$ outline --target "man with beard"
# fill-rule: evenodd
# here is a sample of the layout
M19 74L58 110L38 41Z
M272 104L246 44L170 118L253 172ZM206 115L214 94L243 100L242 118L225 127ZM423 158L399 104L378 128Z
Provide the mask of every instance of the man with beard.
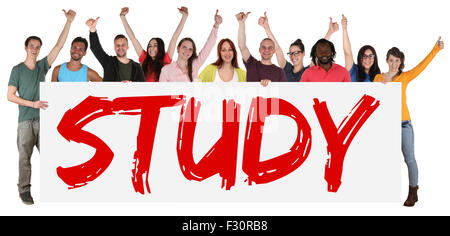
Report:
M325 39L320 39L313 47L311 51L311 56L314 66L311 67L304 72L300 81L303 82L351 82L351 78L349 72L343 67L334 63L334 60L336 53L333 43Z
M81 37L76 37L72 42L70 52L71 58L69 62L62 64L54 68L52 75L52 82L85 82L90 81L97 82L102 81L102 79L97 72L82 64L81 62L82 58L86 55L86 51L88 47L88 43L87 40Z
M123 35L117 35L114 40L114 49L116 53L116 56L109 56L103 49L100 43L97 32L96 27L99 17L95 19L90 19L85 23L89 27L90 33L89 38L92 50L95 56L102 66L104 70L104 74L103 81L114 82L114 81L123 82L145 82L145 77L140 64L135 62L127 57L128 42L127 38Z
M239 23L238 40L238 44L243 58L244 64L247 70L247 82L261 82L262 86L267 86L269 81L276 82L287 82L287 80L284 71L279 67L274 65L271 60L273 55L275 52L275 45L273 41L269 38L263 39L260 45L259 51L261 56L261 61L256 60L250 53L246 45L245 25L245 21L250 13L251 12L244 13L242 12L238 14L237 13L236 17Z

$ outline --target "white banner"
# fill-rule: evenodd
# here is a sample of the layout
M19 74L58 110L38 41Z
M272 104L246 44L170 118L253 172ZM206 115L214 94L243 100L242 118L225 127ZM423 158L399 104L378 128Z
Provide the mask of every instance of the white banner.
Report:
M266 89L257 83L230 83L218 85L211 83L40 83L41 100L49 101L49 109L41 111L41 202L126 202L145 201L170 202L399 202L401 193L401 98L400 83L271 83Z

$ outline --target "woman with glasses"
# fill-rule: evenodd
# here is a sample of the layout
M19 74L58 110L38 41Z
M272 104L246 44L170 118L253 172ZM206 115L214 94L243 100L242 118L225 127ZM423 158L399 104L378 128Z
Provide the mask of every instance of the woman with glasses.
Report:
M444 48L444 44L439 36L439 38L432 50L423 61L419 63L416 67L409 71L403 72L405 56L398 48L394 47L389 50L386 57L386 61L389 67L389 71L375 76L374 82L401 82L402 94L402 151L408 168L409 182L409 191L407 199L404 203L404 206L414 206L418 199L417 193L418 187L418 170L414 152L414 134L410 116L406 101L406 89L410 81L417 77L428 65L439 51Z
M267 35L275 44L276 55L279 66L283 69L286 75L286 79L290 82L299 82L305 70L311 66L309 65L305 67L303 63L303 59L305 55L305 48L303 43L301 39L297 39L290 45L288 55L292 63L289 62L285 59L283 51L276 40L269 26L268 19L265 11L263 18L261 16L259 19L258 24L263 27ZM332 34L338 30L338 26L337 23L333 23L330 17L330 22L329 29L325 37L325 39L329 40Z
M358 53L357 59L357 63L355 64L347 29L348 20L343 14L342 16L341 24L343 29L343 45L345 57L345 65L346 69L350 72L351 80L353 82L372 82L377 74L381 73L378 64L377 55L375 50L371 45L366 45L361 48Z

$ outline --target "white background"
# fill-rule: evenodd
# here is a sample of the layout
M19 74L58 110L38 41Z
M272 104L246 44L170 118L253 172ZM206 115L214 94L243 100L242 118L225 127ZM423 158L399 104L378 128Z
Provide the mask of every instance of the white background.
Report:
M190 15L180 38L189 36L195 40L198 48L202 47L212 27L215 9L219 9L224 21L219 30L219 38L229 37L237 44L237 23L233 15L241 11L252 11L247 23L247 44L252 54L259 58L257 50L260 40L266 36L263 29L257 25L258 18L267 10L272 30L285 51L296 38L302 38L309 55L311 46L326 33L330 16L339 23L343 12L348 17L350 38L355 56L362 45L370 44L375 47L379 56L379 65L383 72L388 69L383 57L390 47L396 46L406 53L406 70L411 69L428 54L439 36L448 44L450 19L444 1L393 1L383 0L374 2L322 0L319 4L315 1L167 1L162 5L157 1L114 1L9 1L3 4L4 10L1 19L3 31L2 38L1 76L6 93L11 68L25 59L24 42L27 36L38 35L44 40L40 58L46 56L56 42L65 22L61 9L75 9L77 15L66 43L54 65L68 61L70 41L77 36L88 37L88 28L83 24L88 18L101 16L97 29L103 46L108 53L113 54L112 38L119 33L124 33L119 16L120 7L130 6L129 21L144 48L150 38L155 36L163 38L167 45L181 16L175 8L184 5L189 8ZM447 184L449 177L447 169L450 163L447 150L449 129L444 120L450 115L447 108L449 79L444 70L448 65L449 57L446 49L440 53L420 76L408 86L407 97L415 133L416 158L419 166L419 201L413 209L403 207L402 202L390 203L221 203L158 203L136 204L55 204L39 203L39 155L33 154L33 192L38 203L31 207L22 205L17 192L17 162L16 134L18 110L17 105L7 102L6 97L1 101L2 114L1 131L2 154L0 161L0 214L37 215L47 214L68 215L90 214L161 215L391 215L449 215L450 208L446 203L449 195ZM337 54L336 62L343 65L342 36L340 31L330 38L336 44ZM102 69L90 51L82 61L102 75ZM407 180L406 165L402 165L402 200L407 198ZM136 55L130 44L129 56L137 61ZM215 60L214 50L205 65ZM386 140L380 139L375 145L384 146ZM48 82L52 71L47 74Z

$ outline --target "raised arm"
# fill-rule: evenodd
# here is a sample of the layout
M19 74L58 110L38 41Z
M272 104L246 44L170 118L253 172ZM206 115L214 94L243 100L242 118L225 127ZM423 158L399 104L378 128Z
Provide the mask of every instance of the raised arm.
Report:
M327 32L325 36L326 41L327 40L330 40L332 34L338 31L339 30L339 26L337 22L333 22L331 16L330 18L329 27Z
M197 59L194 60L194 64L193 64L195 68L200 69L201 66L206 60L213 48L216 42L217 38L218 30L219 26L222 22L222 17L218 14L218 10L216 10L216 13L214 17L214 25L208 38L205 44L199 53Z
M89 28L90 33L94 33L98 30L96 30L96 26L100 17L95 18L97 19L92 19L92 18L86 21L86 24Z
M286 64L286 60L284 56L284 54L280 46L274 36L270 28L266 12L265 12L263 17L260 17L258 23L259 25L263 27L269 39L270 38L275 44L275 50L278 63L283 70Z
M136 52L138 57L140 57L141 54L143 50L144 50L142 46L136 38L134 33L131 28L126 18L127 13L128 15L129 9L128 7L125 7L121 9L120 17L123 25L125 29L126 33L130 39Z
M431 51L418 65L411 70L403 73L407 74L406 75L407 80L410 81L416 78L429 64L437 54L440 50L444 49L444 42L442 41L440 36L439 38Z
M341 26L342 24L343 36L343 46L345 58L345 68L349 71L350 71L354 64L353 55L349 38L347 29L347 25L348 21L346 17L343 15L342 14Z
M180 7L182 8L178 8L179 11L182 15L182 17L173 35L169 44L167 52L170 58L173 58L173 55L175 51L178 39L183 29L188 16L188 8L184 7Z
M97 19L92 19L92 18L87 21L86 24L89 28L90 33L89 37L91 50L104 69L107 65L108 61L108 55L103 49L100 43L96 28L96 26L100 17L95 18Z
M325 38L326 40L330 40L333 33L337 32L339 30L339 26L337 22L333 22L331 16L330 18L329 27L327 33L326 32ZM311 61L310 66L311 67L313 67L315 65L313 61Z
M71 25L75 17L76 14L77 13L70 9L67 13L64 9L63 11L67 20L62 32L61 33L58 39L56 44L47 57L49 67L51 66L56 59L59 53L63 47L66 41L70 28Z
M247 62L251 54L250 53L248 48L247 47L246 42L245 25L245 21L250 13L250 12L245 13L241 12L237 14L236 17L239 23L238 36L238 45L239 47L244 61Z

